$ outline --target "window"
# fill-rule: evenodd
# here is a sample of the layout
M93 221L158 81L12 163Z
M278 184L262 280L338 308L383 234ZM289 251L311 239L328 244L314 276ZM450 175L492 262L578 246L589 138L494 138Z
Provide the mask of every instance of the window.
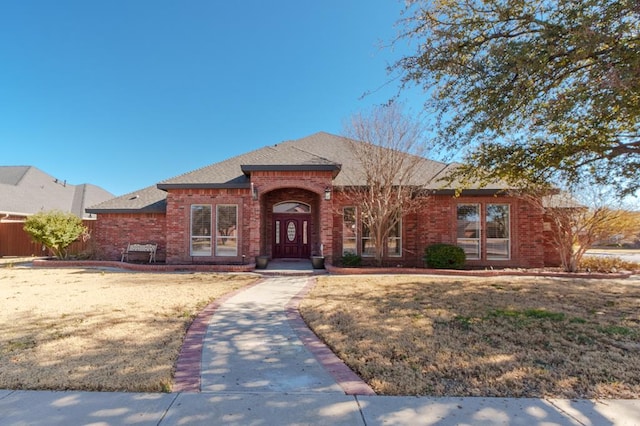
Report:
M237 219L237 205L217 205L216 224L216 256L237 256L238 252Z
M349 253L358 254L363 257L374 257L376 254L376 247L374 237L373 239L369 228L361 219L357 221L358 215L357 207L349 206L343 208L342 235L342 251L343 255ZM402 223L400 219L389 231L384 248L384 255L387 257L402 257Z
M211 205L191 205L191 237L190 248L191 256L211 256L212 239L211 234Z
M510 212L509 205L505 204L487 204L486 209L486 234L487 240L486 245L487 255L487 259L496 260L508 260L510 257Z
M457 207L457 244L464 249L467 259L475 260L480 259L481 248L480 243L480 204L459 204Z
M355 207L344 207L343 212L343 224L342 228L343 244L343 248L342 250L343 254L350 253L357 254L357 232L356 215L356 211Z
M301 202L293 201L287 201L283 202L274 205L273 210L274 213L311 213L311 207L307 204Z
M375 246L375 241L371 238L370 229L366 224L362 223L361 251L361 257L371 257L375 256L376 251Z
M506 204L492 204L488 203L481 208L481 204L458 204L457 209L457 244L463 248L468 259L477 260L483 258L489 260L510 260L510 206ZM481 234L484 227L484 235Z
M393 227L390 231L387 240L387 255L390 257L398 257L402 256L402 243L401 234L402 236L401 218Z

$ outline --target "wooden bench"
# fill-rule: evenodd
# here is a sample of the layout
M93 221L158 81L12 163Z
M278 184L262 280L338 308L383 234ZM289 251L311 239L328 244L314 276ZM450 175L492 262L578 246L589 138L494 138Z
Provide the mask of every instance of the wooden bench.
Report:
M129 260L129 254L134 253L149 253L149 263L154 262L155 264L155 259L157 248L157 244L145 244L133 243L135 244L128 243L127 248L122 251L121 263L122 261L123 263L125 259Z

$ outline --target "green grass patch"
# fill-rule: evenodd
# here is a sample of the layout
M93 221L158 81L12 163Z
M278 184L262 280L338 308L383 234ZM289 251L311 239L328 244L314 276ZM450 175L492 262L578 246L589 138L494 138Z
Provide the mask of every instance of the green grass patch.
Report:
M609 335L628 336L632 335L635 332L631 329L623 326L612 325L608 325L610 326L598 327L598 329L601 333Z
M563 321L566 317L565 313L548 311L544 309L528 309L524 310L506 309L495 309L490 311L488 315L489 317L516 318L525 318L549 320L556 322Z

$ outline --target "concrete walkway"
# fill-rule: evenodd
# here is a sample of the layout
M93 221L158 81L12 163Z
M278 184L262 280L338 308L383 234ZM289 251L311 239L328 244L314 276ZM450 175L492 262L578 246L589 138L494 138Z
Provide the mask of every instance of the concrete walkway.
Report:
M197 391L159 394L25 391L0 391L0 425L197 425L515 425L640 425L640 402L633 400L608 400L604 401L485 398L429 398L376 396L321 344L312 335L297 316L295 308L297 301L308 287L310 278L302 276L265 278L261 283L231 296L214 309L200 340L201 367Z
M249 392L323 393L344 394L343 390L305 346L292 327L287 317L287 304L304 289L310 279L303 277L279 277L267 279L262 283L231 298L216 310L205 338L202 356L201 392Z

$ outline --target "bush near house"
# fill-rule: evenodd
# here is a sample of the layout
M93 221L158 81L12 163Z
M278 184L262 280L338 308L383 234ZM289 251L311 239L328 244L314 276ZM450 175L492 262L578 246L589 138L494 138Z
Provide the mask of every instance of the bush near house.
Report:
M466 260L466 256L463 249L454 245L440 243L431 245L425 248L424 260L428 268L443 269L461 269L464 265Z
M619 257L584 256L579 263L579 271L586 271L595 272L612 273L622 271L640 271L640 263L623 260Z
M31 237L34 241L42 244L51 250L56 257L64 260L67 256L67 247L82 236L88 237L88 230L83 224L82 219L72 214L53 210L54 211L40 212L28 217L25 222L24 229Z
M349 267L357 267L361 265L362 261L362 257L354 253L348 252L342 256L341 261L342 266Z

